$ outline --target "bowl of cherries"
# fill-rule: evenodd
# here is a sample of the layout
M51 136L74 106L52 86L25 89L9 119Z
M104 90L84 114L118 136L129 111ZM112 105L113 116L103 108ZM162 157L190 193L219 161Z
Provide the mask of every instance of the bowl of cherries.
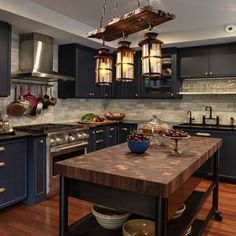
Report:
M127 143L129 148L132 153L140 154L143 153L148 149L149 145L149 140L145 135L141 133L135 133L137 132L130 134L128 137Z

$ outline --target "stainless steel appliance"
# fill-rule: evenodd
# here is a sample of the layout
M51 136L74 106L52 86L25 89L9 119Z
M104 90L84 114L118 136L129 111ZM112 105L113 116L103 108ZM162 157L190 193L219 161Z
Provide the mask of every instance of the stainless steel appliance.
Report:
M49 36L37 33L26 33L20 34L19 53L19 71L13 72L12 74L12 78L39 78L53 80L59 80L57 79L66 80L74 80L74 78L68 76L62 75L54 71L53 70L53 38Z
M46 138L47 146L47 173L47 195L50 196L59 193L59 178L58 174L54 171L54 163L58 161L63 160L87 153L89 133L87 127L81 125L67 124L52 124L44 124L24 126L16 127L16 129L28 132L47 134L47 140Z

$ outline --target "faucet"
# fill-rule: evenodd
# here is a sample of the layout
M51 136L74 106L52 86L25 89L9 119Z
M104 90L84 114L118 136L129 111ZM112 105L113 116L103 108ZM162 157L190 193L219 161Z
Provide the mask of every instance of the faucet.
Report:
M206 112L209 108L209 117L206 119L212 119L212 107L210 106L206 106L205 109Z
M192 112L191 111L187 111L187 115L189 119L189 124L192 124L192 121L195 120L193 116L192 118Z
M233 126L234 126L234 118L232 117L230 117L230 122L231 120L230 125Z

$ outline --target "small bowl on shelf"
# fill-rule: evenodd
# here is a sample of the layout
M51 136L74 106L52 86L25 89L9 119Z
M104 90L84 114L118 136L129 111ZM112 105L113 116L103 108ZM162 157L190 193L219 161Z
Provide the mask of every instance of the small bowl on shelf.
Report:
M124 236L132 236L136 235L141 236L151 236L155 235L155 222L149 220L141 219L133 219L135 220L131 220L124 223L122 227L123 235Z
M101 225L103 228L111 230L116 229L122 226L123 223L127 220L130 215L131 214L117 209L111 208L101 205L94 204L92 207L92 213L95 217L99 225Z
M118 121L122 120L125 116L125 114L124 113L116 112L109 112L105 114L105 117L109 120L114 120Z

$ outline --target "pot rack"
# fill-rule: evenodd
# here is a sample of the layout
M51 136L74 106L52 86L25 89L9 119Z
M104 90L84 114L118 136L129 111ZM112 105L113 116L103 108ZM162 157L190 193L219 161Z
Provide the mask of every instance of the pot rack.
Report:
M53 84L43 83L35 83L35 81L30 82L18 81L11 81L11 84L12 86L17 85L24 85L36 87L44 86L47 87L54 87L54 86Z
M122 16L116 17L117 1L115 7L113 11L114 15L113 19L108 22L108 24L103 27L102 25L103 19L105 15L106 4L106 0L104 0L103 9L103 13L101 18L100 27L97 29L86 34L90 38L94 38L101 39L104 41L112 41L122 37L125 35L126 36L143 30L149 28L149 29L173 19L175 19L175 15L161 10L155 9L150 6L150 1L147 1L147 6L140 7L140 1L137 0L138 5L137 9L126 14Z

